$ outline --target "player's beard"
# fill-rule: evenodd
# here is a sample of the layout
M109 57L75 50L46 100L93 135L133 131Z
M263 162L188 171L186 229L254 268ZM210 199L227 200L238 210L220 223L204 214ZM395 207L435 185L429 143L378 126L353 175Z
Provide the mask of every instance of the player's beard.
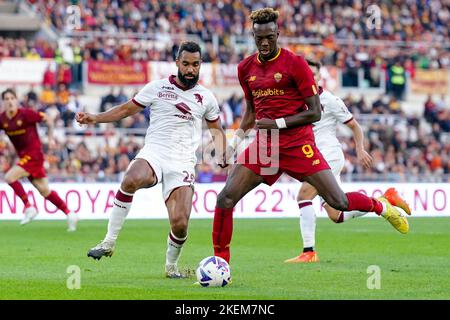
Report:
M182 71L178 70L178 77L181 82L185 87L190 88L194 87L197 83L199 79L199 75L198 74L191 79L187 79L181 72Z

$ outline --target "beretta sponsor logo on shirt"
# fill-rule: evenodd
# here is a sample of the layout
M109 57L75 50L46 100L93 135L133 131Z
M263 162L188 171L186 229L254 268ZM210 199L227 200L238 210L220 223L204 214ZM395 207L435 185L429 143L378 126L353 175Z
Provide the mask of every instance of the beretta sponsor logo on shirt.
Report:
M176 93L168 91L162 91L158 92L158 97L165 100L169 100L174 101L178 99L178 95Z

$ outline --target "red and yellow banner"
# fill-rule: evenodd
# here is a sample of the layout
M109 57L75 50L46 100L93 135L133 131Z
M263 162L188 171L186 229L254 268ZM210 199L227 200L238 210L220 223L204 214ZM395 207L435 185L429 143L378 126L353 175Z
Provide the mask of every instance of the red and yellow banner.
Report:
M449 72L445 69L440 69L438 70L416 70L414 78L411 82L411 88L413 93L428 94L448 94L449 90Z
M116 85L145 85L149 80L147 70L147 62L137 62L121 63L115 62L93 61L88 61L88 83L93 84Z

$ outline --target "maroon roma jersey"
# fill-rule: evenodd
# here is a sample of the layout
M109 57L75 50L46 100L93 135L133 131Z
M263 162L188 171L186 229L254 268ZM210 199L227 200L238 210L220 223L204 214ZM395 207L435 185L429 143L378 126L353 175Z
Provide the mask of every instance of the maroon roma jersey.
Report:
M246 99L252 101L254 106L257 120L264 118L274 119L291 116L307 109L304 99L319 93L312 72L304 58L293 53L288 50L281 48L276 56L270 60L263 62L259 60L258 53L252 55L241 62L238 66L238 77ZM314 143L314 137L311 124L284 129L279 130L279 147L286 148Z
M6 112L0 113L0 130L5 130L5 132L14 146L20 158L27 156L34 160L43 160L44 158L42 147L38 134L36 123L41 122L44 118L44 113L24 108L19 108L17 113L10 119L6 116Z

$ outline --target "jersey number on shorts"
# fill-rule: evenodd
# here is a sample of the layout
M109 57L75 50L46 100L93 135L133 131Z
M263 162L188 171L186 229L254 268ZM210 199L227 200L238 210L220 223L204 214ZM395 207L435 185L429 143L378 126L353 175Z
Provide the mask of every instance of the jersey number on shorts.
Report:
M182 172L186 175L183 181L189 183L191 183L195 181L195 175L192 173L186 172L188 171L184 171Z
M312 145L307 144L302 146L302 151L307 158L310 158L314 156L314 151L311 146Z

